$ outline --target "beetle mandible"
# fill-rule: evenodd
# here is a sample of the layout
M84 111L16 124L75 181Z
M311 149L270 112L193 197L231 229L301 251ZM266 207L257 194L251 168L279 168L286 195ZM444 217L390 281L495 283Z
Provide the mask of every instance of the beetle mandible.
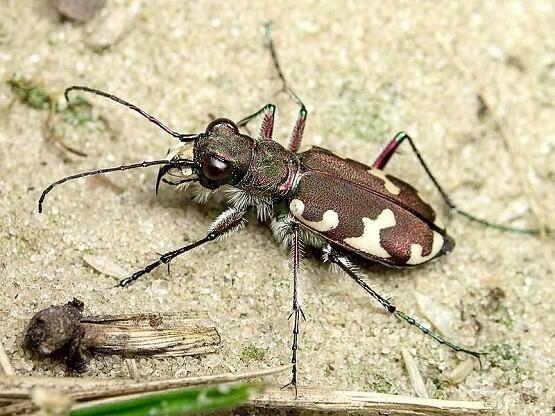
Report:
M55 186L76 178L157 165L161 165L156 182L156 193L162 181L182 189L195 182L207 192L225 189L229 194L229 208L216 218L204 238L173 251L161 255L159 259L121 281L118 286L124 287L163 264L167 264L176 257L206 243L217 240L242 228L246 224L245 215L252 206L260 220L269 221L274 235L291 250L293 283L292 306L292 375L290 383L297 394L297 351L301 317L305 319L298 295L299 268L303 244L322 250L323 260L335 264L394 316L407 322L451 349L479 358L481 353L457 345L446 340L400 310L371 287L351 259L353 255L391 267L404 268L419 266L449 253L454 248L454 241L438 221L434 211L409 184L384 172L386 165L401 143L408 142L428 176L450 209L474 221L506 231L535 233L535 230L513 228L486 221L458 208L444 191L432 174L410 136L402 132L393 138L371 166L350 159L342 158L325 149L317 147L298 153L307 117L307 108L287 83L280 67L271 35L271 26L266 24L266 33L273 62L285 91L301 108L286 148L273 139L275 106L270 103L237 123L222 117L211 122L203 133L193 134L178 133L138 107L111 94L84 86L72 86L65 91L66 100L70 91L78 90L106 97L135 111L180 141L182 145L164 159L88 171L65 177L53 183L44 190L39 200L40 213L46 196ZM262 118L257 138L239 131L256 117Z

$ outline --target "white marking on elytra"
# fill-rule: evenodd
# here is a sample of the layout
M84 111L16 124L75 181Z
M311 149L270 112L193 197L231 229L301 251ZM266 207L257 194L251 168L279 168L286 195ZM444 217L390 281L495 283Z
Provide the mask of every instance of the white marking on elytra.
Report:
M310 221L305 219L302 215L305 209L305 205L302 200L297 199L293 199L289 205L290 210L294 217L295 217L304 224L317 231L322 232L326 232L335 229L339 224L339 218L337 212L331 210L327 210L323 215L322 220L318 221Z
M412 244L410 249L411 255L409 259L405 264L415 265L420 264L432 258L438 254L444 244L444 237L439 233L433 230L433 239L431 253L425 256L422 256L423 248L420 244Z
M388 258L392 256L381 246L380 231L383 229L395 226L396 222L394 214L391 209L384 209L377 217L375 220L365 217L363 217L364 230L362 235L358 237L352 237L344 239L344 242L353 247L363 252L382 258Z
M387 177L384 171L383 171L379 169L373 168L367 171L369 172L369 173L383 180L383 183L386 190L390 193L395 195L399 195L401 189L396 185L388 178Z
M281 243L287 248L291 247L292 243L292 237L291 228L293 223L297 222L296 218L290 213L285 214L276 218L272 219L271 226L272 231L277 241ZM327 244L325 240L307 227L300 227L300 233L301 241L307 246L311 246L317 248L322 248Z

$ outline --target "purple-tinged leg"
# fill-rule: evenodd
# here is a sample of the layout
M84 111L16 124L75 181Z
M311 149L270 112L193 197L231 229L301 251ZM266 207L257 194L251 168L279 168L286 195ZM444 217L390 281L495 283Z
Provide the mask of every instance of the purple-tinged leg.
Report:
M391 140L382 152L378 157L372 166L373 168L383 170L390 159L404 139L408 137L404 132L400 132Z
M237 123L239 128L244 127L254 118L262 114L263 114L258 136L258 139L263 140L272 140L274 123L275 117L275 105L271 104L267 104L256 112L244 118Z
M444 201L451 211L453 211L474 222L503 231L530 234L539 234L539 230L535 229L521 228L517 228L491 222L487 220L478 217L473 214L459 208L447 194L441 186L430 170L416 146L412 138L404 132L401 132L396 135L377 158L372 167L378 169L383 169L400 144L406 139L411 147L419 162L432 182Z
M307 110L303 107L300 111L294 127L288 142L288 147L291 152L296 153L299 148L301 143L306 122L307 114Z
M279 63L274 43L272 37L271 24L265 25L267 41L268 41L268 47L270 51L273 63L277 73L282 83L282 91L289 95L289 96L300 108L299 115L296 122L290 137L288 145L289 150L295 153L298 151L301 143L307 116L307 112L306 107L299 97L289 86L286 80Z

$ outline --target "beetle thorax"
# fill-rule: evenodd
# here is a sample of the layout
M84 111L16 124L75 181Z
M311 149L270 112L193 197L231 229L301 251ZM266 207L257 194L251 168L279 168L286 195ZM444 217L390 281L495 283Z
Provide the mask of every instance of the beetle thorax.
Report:
M245 175L241 181L234 186L252 195L274 199L287 195L294 185L295 178L299 169L299 162L297 157L275 141L256 141L255 146L253 150L251 162Z

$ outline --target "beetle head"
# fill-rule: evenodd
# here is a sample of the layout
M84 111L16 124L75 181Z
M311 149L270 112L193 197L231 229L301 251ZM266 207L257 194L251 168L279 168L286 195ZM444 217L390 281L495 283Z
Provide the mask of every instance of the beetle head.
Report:
M254 143L253 139L246 135L241 134L236 124L229 119L221 118L213 121L208 125L204 133L200 133L193 142L185 143L169 156L174 165L169 164L160 168L156 188L166 174L177 178L177 184L186 181L198 181L204 188L215 189L226 184L236 185L244 176L247 171L251 160ZM178 166L178 160L193 160L193 165Z

